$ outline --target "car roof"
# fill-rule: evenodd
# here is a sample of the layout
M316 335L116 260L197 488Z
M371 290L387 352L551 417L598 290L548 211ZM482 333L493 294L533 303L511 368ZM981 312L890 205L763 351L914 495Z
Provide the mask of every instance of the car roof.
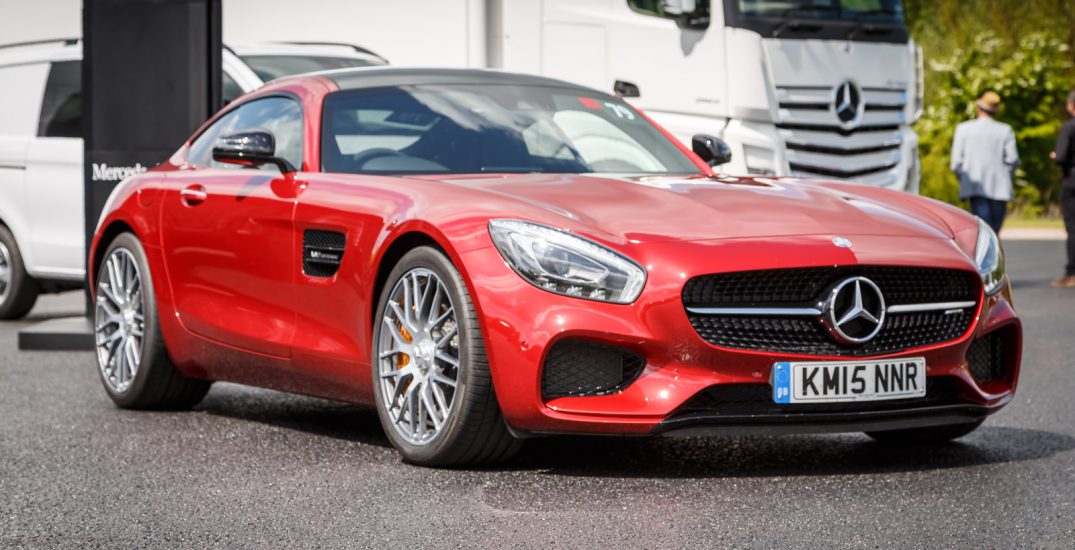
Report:
M368 49L351 44L319 42L250 42L234 44L225 43L223 47L238 56L285 56L290 55L335 57L365 60L372 64L384 64L388 61L382 56ZM80 59L82 51L82 39L77 37L65 37L12 43L0 43L0 65Z
M0 66L4 66L31 63L40 63L53 61L76 60L81 56L81 41L76 38L56 38L13 43L0 44Z
M275 56L298 55L334 57L366 60L373 64L386 64L387 60L382 56L368 49L356 45L344 43L288 41L284 42L250 42L230 43L226 45L232 52L241 57L248 56Z
M557 79L534 75L514 73L491 69L414 68L392 67L364 67L360 68L339 69L306 74L302 76L319 76L333 81L340 90L348 90L407 85L452 84L503 84L519 86L542 86L572 89L589 94L609 95L607 93Z

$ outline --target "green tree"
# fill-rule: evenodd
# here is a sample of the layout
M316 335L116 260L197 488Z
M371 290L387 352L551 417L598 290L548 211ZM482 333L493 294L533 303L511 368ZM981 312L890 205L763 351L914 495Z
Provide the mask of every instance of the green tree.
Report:
M957 124L974 116L974 101L984 90L991 89L1003 96L1002 110L997 119L1011 124L1015 130L1022 163L1015 177L1015 207L1030 215L1038 215L1054 206L1057 196L1058 171L1047 156L1053 147L1056 133L1066 117L1063 107L1065 95L1075 84L1075 0L1063 0L1030 2L965 0L907 0L906 5L908 24L926 59L926 110L916 127L920 137L923 194L952 203L958 203L958 182L948 169L952 135Z

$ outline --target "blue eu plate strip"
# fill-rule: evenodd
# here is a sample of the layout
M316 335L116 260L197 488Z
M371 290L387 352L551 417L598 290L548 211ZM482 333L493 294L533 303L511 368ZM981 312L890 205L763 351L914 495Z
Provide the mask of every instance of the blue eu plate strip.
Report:
M786 404L791 402L791 367L789 362L779 362L774 364L772 376L773 398L775 403Z

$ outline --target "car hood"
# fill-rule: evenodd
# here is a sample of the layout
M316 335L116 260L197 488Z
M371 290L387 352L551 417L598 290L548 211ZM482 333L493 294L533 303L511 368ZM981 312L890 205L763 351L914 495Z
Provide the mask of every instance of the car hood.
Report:
M951 239L954 233L925 201L902 193L886 191L863 185L794 179L721 177L627 177L551 174L465 176L435 179L448 184L477 189L522 203L518 212L506 209L503 217L519 217L588 234L614 242L629 243L815 235L851 236L866 235Z

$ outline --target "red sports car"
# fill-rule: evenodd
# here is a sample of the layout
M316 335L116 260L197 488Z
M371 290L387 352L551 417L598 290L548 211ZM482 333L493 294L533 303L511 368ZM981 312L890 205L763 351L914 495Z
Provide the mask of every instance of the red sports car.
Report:
M510 457L524 437L549 434L678 434L861 431L888 441L940 441L966 435L1013 398L1019 369L1022 336L996 234L964 211L919 197L849 183L719 176L710 169L731 155L720 139L697 135L691 152L625 102L597 91L554 80L489 71L385 69L335 71L280 80L234 102L208 122L166 163L117 187L99 223L91 254L99 371L106 391L120 407L181 408L195 406L215 379L373 405L391 442L408 462L431 465L494 463Z

